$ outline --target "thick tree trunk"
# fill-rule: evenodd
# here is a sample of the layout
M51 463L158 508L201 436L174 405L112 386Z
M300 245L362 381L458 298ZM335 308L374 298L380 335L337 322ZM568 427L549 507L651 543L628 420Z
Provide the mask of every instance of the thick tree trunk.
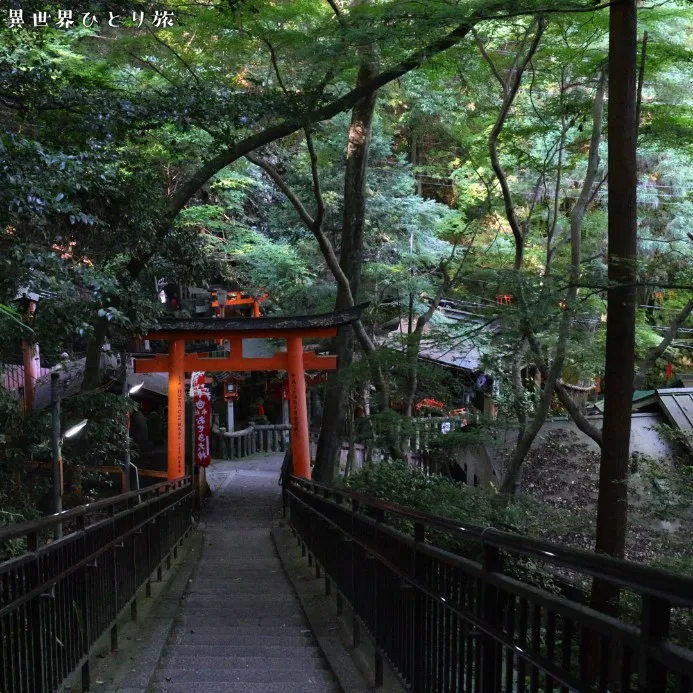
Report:
M82 385L82 391L86 392L94 389L100 385L101 375L101 361L102 349L107 332L109 322L104 318L98 318L94 328L94 334L88 341L87 346L84 379Z
M606 377L608 384L606 391L597 516L596 550L617 557L624 557L627 522L627 495L634 372L636 251L637 225L636 198L637 175L636 162L636 69L637 19L636 0L621 0L610 7L608 149L608 170L616 175L609 175L608 222L608 271L609 287L607 302ZM592 595L592 606L608 612L617 609L618 589L595 579Z
M356 298L360 285L363 256L363 237L366 202L366 176L376 96L374 91L356 104L353 110L348 135L344 193L344 214L340 258L340 267L348 279L352 297ZM332 374L325 397L323 418L317 449L313 477L318 481L331 482L336 473L344 428L346 389L337 372ZM354 338L353 331L350 327L341 329L336 341L339 370L347 368L353 363ZM373 64L367 63L360 68L356 87L367 82L373 75ZM340 284L338 290L335 309L340 309L348 306L348 295Z

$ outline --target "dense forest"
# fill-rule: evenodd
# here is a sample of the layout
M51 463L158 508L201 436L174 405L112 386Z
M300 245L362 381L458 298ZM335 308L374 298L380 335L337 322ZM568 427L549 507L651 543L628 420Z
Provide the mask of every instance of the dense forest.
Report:
M530 451L548 417L566 415L601 451L598 550L625 555L631 392L673 386L679 375L693 368L687 330L693 310L693 100L693 9L689 2L561 0L251 0L171 0L164 5L75 1L69 19L58 5L28 1L5 11L0 39L0 361L9 362L23 340L40 343L46 363L86 353L86 375L74 410L99 410L100 418L89 434L89 463L118 464L121 412L131 404L104 392L98 360L105 340L117 350L161 316L157 280L193 287L218 282L268 294L267 314L314 314L366 303L360 321L334 341L341 368L321 390L323 413L313 477L329 482L338 474L337 453L344 437L367 441L395 460L407 456L403 437L427 400L470 413L457 380L421 353L475 350L494 412L475 409L473 424L443 439L441 455L512 428L500 484L477 492L524 531L540 531L516 519L537 462ZM27 489L12 490L12 464L27 458L50 426L44 412L26 416L15 399L0 389L0 423L5 461L0 469L0 523L35 513ZM690 459L683 452L669 480L665 517L684 521L676 554L690 540ZM596 382L607 397L603 429L585 414L584 391L594 395ZM48 297L29 315L16 299L24 287Z

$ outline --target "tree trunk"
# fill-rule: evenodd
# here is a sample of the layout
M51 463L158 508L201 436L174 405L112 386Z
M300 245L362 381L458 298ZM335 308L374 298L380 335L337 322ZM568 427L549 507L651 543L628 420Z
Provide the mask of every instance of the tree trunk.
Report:
M353 472L355 459L355 433L354 410L354 406L352 402L350 402L347 409L347 430L348 448L347 459L344 474L344 478L348 477Z
M101 375L101 361L102 349L108 328L108 321L104 318L98 318L94 328L94 333L87 343L85 368L84 377L81 390L84 392L95 389L100 385Z
M344 192L344 214L341 240L340 267L349 280L352 297L356 298L360 285L363 256L363 237L366 202L366 176L376 96L374 91L356 104L353 110L348 136ZM339 376L339 372L334 372L330 378L325 398L322 425L318 442L313 477L321 482L331 482L337 472L345 419L346 389ZM352 327L341 328L336 341L336 351L340 370L348 368L353 362L354 339ZM357 81L357 87L365 83L373 76L374 71L372 63L366 63L360 68ZM335 309L348 307L348 298L343 288L339 285Z
M530 46L524 55L525 41L521 43L519 52L516 56L513 65L507 78L502 77L490 57L486 52L481 41L477 38L477 44L484 58L489 64L492 70L503 86L503 100L501 108L488 139L488 144L491 164L502 191L505 209L505 213L513 234L515 245L515 252L514 269L518 272L522 269L524 255L525 231L523 225L517 217L515 205L513 201L507 176L501 164L497 149L498 140L520 87L523 76L537 50L546 27L546 20L543 16L539 16L536 21L536 31ZM525 36L525 40L530 36L531 27Z
M627 493L634 367L636 275L637 227L636 194L637 179L636 158L636 71L637 19L636 0L621 0L610 7L608 149L608 170L616 175L609 175L608 224L608 274L606 360L605 373L608 384L605 394L605 405L597 516L596 550L617 557L624 557L627 522ZM595 579L592 594L592 606L613 614L617 608L618 588Z
M418 151L419 153L418 142L419 137L417 131L410 132L409 143L409 160L413 167L417 166L419 162ZM422 197L423 191L423 187L420 179L415 177L415 190L417 195Z
M572 398L567 389L559 382L556 383L556 392L559 399L565 407L579 430L587 435L601 447L602 443L602 430L591 424L578 405Z

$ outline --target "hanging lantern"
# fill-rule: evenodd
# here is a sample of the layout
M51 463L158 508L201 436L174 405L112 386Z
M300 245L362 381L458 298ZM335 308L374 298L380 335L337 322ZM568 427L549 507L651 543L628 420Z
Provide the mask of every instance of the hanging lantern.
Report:
M225 401L232 400L234 401L239 399L239 383L237 379L234 378L223 381L224 397Z

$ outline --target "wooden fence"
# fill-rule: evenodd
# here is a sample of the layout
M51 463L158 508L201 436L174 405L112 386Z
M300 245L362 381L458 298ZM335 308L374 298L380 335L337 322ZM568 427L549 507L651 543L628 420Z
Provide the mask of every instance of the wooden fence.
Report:
M213 457L224 459L239 459L262 453L284 452L288 448L290 425L285 424L263 425L250 424L247 428L229 433L224 427L213 426L211 441Z
M289 444L291 426L287 424L259 425L250 424L247 428L229 433L224 427L213 426L211 440L212 456L221 459L240 459L261 453L284 452ZM447 434L462 429L470 420L462 416L411 418L407 431L400 431L401 449L406 452L407 456L418 462L420 454L430 449L433 444ZM359 468L368 459L376 460L382 458L381 441L386 437L376 426L374 440L356 444L355 467ZM342 455L345 461L350 446L345 440Z

